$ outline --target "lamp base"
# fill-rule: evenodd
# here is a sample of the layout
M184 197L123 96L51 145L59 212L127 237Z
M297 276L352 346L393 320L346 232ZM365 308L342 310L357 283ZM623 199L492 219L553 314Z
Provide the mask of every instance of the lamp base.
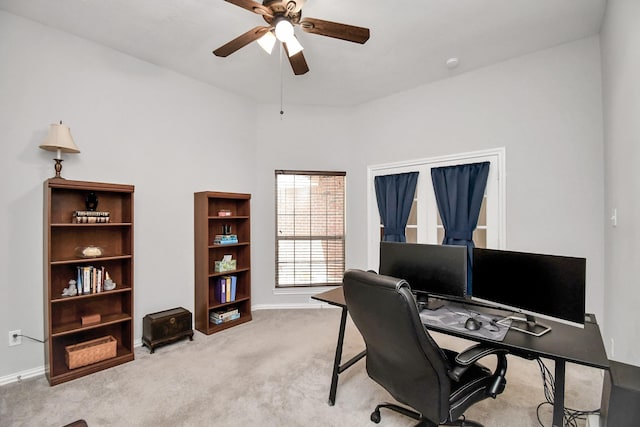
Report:
M61 176L62 164L63 159L60 159L54 158L55 163L56 162L55 166L55 170L56 174L54 178L63 179L65 179Z

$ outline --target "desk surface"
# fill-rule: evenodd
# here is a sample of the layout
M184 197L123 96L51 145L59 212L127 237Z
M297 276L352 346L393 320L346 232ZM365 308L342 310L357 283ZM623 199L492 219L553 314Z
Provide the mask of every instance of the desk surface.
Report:
M311 298L323 302L333 305L341 307L346 307L346 303L342 286L339 286L335 288L312 296Z
M544 319L544 324L553 327L551 331L539 337L534 336L514 330L509 330L503 341L495 341L447 329L428 326L430 330L478 342L494 343L499 347L508 349L512 354L528 358L542 357L550 359L570 362L602 369L608 369L609 363L599 328L594 315L590 314L584 328L580 328ZM317 300L341 307L346 307L342 286L311 297ZM469 304L475 310L487 313L494 313L505 317L511 313Z

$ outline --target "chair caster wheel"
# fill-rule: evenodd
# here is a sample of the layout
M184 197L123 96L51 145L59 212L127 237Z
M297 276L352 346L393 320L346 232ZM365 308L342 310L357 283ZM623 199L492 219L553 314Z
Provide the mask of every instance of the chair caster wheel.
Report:
M381 419L380 411L378 410L374 410L376 411L372 412L370 417L371 421L377 424L380 423Z

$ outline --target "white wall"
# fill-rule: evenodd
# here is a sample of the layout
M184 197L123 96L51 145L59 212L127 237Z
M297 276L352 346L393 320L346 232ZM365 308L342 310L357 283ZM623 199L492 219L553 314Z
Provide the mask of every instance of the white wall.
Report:
M606 217L612 216L613 209L617 209L618 221L616 228L606 221L605 258L606 262L605 281L605 301L607 346L615 348L609 354L612 359L640 366L640 323L638 316L640 297L640 219L640 174L637 169L640 162L640 57L640 25L640 3L636 0L608 0L602 35L602 54L605 144L605 165Z
M356 160L363 168L368 165L502 147L506 147L506 249L582 257L587 257L587 309L603 322L603 256L603 153L600 62L598 37L592 37L494 65L361 106L358 111L360 155ZM362 199L353 203L364 210L366 194L362 182L356 195ZM364 241L364 228L356 233ZM353 214L365 217L365 210Z
M348 214L352 209L352 195L362 190L352 186L352 176L365 172L353 167L354 154L351 149L357 145L356 137L357 127L353 120L353 108L343 108L290 106L284 105L285 114L281 121L279 113L281 107L274 105L266 105L259 108L257 127L256 159L260 159L255 167L256 189L252 201L252 303L261 306L283 305L298 306L309 302L309 296L318 290L307 289L295 294L274 294L275 282L275 263L274 259L275 241L275 182L274 171L278 169L299 170L330 170L347 172L347 261L351 258L354 251L360 250L365 251L361 246L362 242L350 238L350 229L358 219Z
M245 100L206 85L75 37L0 11L0 142L2 149L0 160L0 209L2 244L0 248L0 332L0 377L43 366L43 345L23 338L22 346L7 347L7 332L16 328L33 337L43 338L42 229L43 181L54 174L52 153L38 149L50 124L61 120L69 126L81 154L65 155L62 175L69 179L135 184L135 286L134 339L141 339L141 318L148 313L178 306L194 310L193 264L193 192L204 190L253 192L254 135L256 116L255 106Z
M279 120L276 106L260 108L258 132L262 137L256 152L262 164L257 168L258 184L253 209L265 213L252 220L255 228L265 238L254 239L254 254L272 253L274 245L273 169L342 169L347 171L347 267L367 268L367 184L366 166L375 164L502 147L506 147L507 183L507 249L587 257L587 308L603 322L603 202L603 158L600 59L598 37L593 37L508 61L359 106L353 110L343 109L288 107L283 121ZM265 304L301 304L308 301L308 294L273 296L274 272L273 259L253 255L254 302Z

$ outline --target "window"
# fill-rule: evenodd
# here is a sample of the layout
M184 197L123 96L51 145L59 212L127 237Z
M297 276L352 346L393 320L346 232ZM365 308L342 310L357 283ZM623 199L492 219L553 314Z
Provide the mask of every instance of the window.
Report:
M447 156L372 166L368 168L369 177L368 182L369 193L368 214L368 267L377 271L379 260L379 244L382 234L382 227L378 210L374 186L375 176L418 171L419 176L413 203L405 232L408 243L418 243L441 244L444 236L444 230L437 206L431 178L431 168L489 161L490 165L489 175L480 213L477 227L473 234L473 240L477 247L496 248L505 248L505 186L504 173L505 151L503 147L479 152L465 153Z
M480 211L477 226L473 233L473 240L476 247L487 248L487 215L486 211L487 201L487 195L485 191ZM417 215L418 205L418 200L415 196L414 198L405 230L406 243L418 243L418 219ZM436 242L442 242L444 239L444 227L439 213L436 206L430 206L436 209L437 220L436 227L436 233L437 235ZM380 241L384 234L384 226L380 222Z
M345 172L276 171L276 287L302 287L336 285L341 284L345 266Z

